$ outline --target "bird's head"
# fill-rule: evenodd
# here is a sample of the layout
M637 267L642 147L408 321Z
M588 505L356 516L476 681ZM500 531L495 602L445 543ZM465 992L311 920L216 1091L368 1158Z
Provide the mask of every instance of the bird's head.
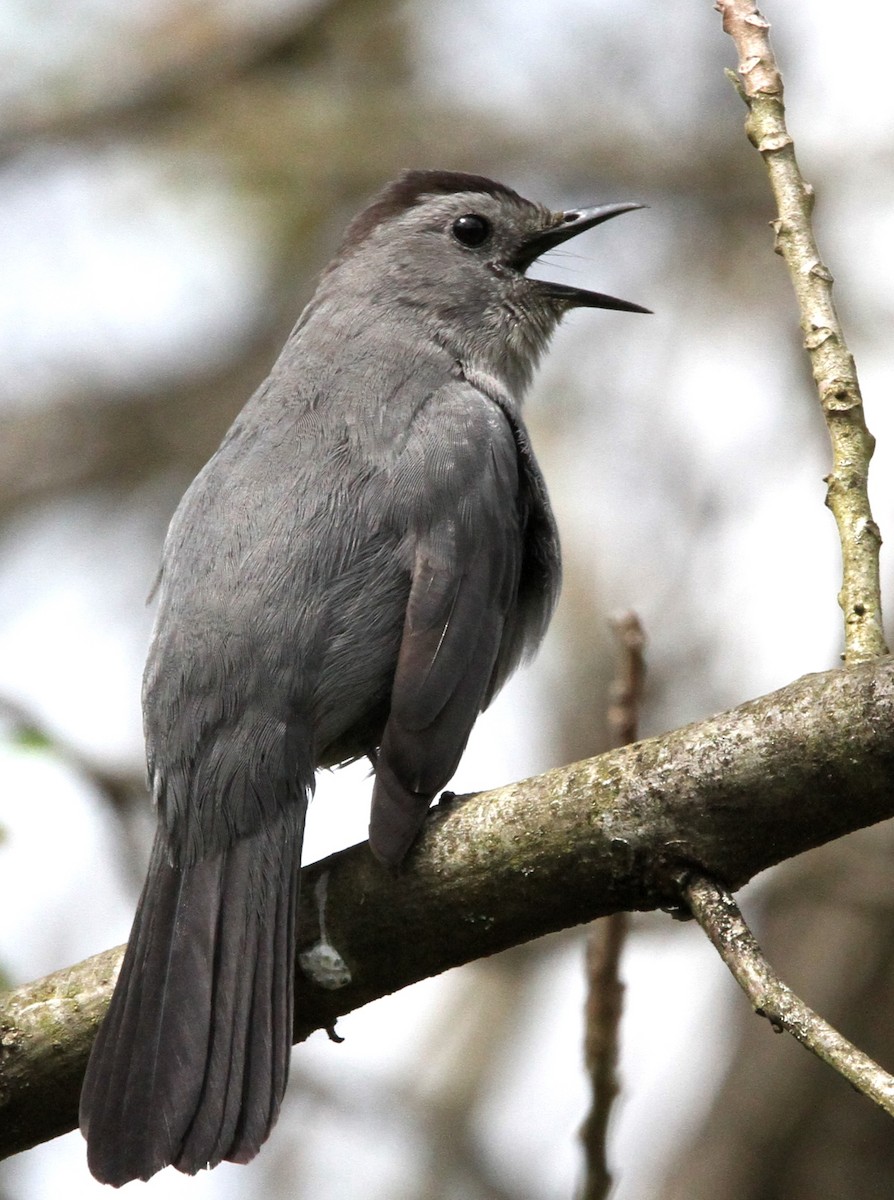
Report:
M618 203L556 212L527 200L508 187L481 176L446 171L416 170L405 172L381 192L349 225L339 252L322 281L336 284L339 291L348 286L356 302L374 306L383 322L412 320L461 362L496 375L516 394L524 388L556 324L569 309L586 307L648 313L642 306L579 287L530 277L526 272L541 255L600 223L642 206L634 203Z

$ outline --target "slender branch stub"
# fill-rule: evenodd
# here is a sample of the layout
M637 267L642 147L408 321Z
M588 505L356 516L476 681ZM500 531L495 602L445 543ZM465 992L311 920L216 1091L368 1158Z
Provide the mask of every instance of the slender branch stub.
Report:
M883 630L879 567L880 533L871 513L867 487L869 465L875 442L866 425L858 378L832 298L833 275L820 257L811 222L815 194L801 174L785 121L783 82L769 40L769 25L751 0L718 0L714 7L723 15L723 29L734 39L739 59L740 93L748 107L746 132L764 158L779 215L773 222L775 251L786 260L798 303L803 337L830 438L832 453L826 501L836 520L842 552L842 585L838 597L844 616L845 662L853 664L888 653Z

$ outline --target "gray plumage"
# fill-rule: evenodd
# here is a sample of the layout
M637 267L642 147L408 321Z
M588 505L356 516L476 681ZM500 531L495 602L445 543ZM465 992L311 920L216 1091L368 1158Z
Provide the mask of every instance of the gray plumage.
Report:
M316 768L368 756L375 765L369 844L385 865L398 866L417 836L431 800L453 774L477 715L546 631L559 585L559 547L547 496L518 408L541 351L564 311L579 305L646 311L599 294L526 278L525 269L544 250L636 204L555 214L480 176L421 171L405 173L356 218L274 366L184 497L170 525L163 556L159 609L144 678L144 707L149 775L158 813L157 838L121 974L89 1063L80 1107L90 1167L98 1179L118 1185L172 1164L184 1172L254 1157L276 1119L287 1077L292 1025L294 925L305 808Z

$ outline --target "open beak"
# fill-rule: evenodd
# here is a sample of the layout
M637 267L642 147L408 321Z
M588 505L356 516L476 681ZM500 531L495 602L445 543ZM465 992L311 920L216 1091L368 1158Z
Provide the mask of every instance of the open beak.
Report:
M614 204L565 211L557 215L556 222L527 239L514 258L512 265L523 273L539 257L580 233L617 216L644 207L635 203L618 203ZM538 279L534 280L541 292L557 300L564 301L568 307L594 307L640 313L651 313L645 307L600 293L571 286Z

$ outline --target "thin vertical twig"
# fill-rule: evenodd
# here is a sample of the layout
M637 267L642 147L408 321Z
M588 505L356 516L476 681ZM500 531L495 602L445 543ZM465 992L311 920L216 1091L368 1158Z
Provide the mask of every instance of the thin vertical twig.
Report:
M587 997L585 1007L584 1059L591 1086L591 1105L581 1129L581 1140L585 1155L585 1170L580 1200L602 1200L609 1195L613 1182L608 1163L608 1132L615 1101L620 1092L618 1066L624 987L620 977L620 962L628 926L627 913L616 913L596 921L588 933L586 944Z
M595 922L588 935L586 949L587 997L585 1011L586 1024L584 1054L592 1092L591 1106L580 1131L585 1155L585 1169L581 1200L606 1200L613 1183L608 1164L607 1144L609 1126L614 1103L620 1091L618 1071L620 1025L623 1008L624 986L620 977L620 962L628 926L628 913L619 912ZM611 741L615 747L636 741L644 677L644 634L636 613L628 613L610 623L621 650L617 672L611 688L610 704L607 715Z
M739 55L738 78L729 72L748 109L746 133L765 161L778 212L774 226L776 251L786 260L797 298L804 341L830 437L833 462L828 477L826 502L835 517L842 551L842 584L839 596L845 627L845 661L852 665L888 652L883 630L879 569L880 531L872 516L867 489L868 470L875 443L866 425L857 374L832 299L832 275L821 259L812 227L813 189L802 177L785 120L783 82L769 40L769 25L751 0L716 0L715 7L722 15L724 31L732 37Z
M636 741L638 736L639 715L645 679L645 637L639 617L633 612L628 612L610 621L611 627L621 649L621 654L616 675L612 682L610 693L610 703L607 714L610 746L616 748Z

